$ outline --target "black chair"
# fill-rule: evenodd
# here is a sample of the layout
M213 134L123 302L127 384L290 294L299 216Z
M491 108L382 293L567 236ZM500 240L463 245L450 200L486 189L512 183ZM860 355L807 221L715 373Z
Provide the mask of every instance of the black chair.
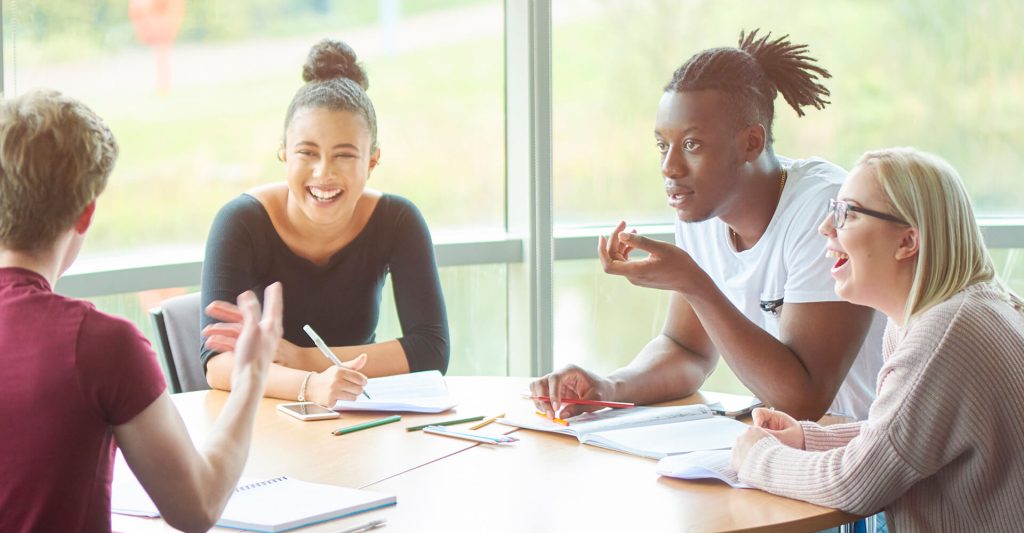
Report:
M158 308L149 311L159 340L159 350L162 364L172 393L186 392L210 389L200 359L200 292L165 299Z

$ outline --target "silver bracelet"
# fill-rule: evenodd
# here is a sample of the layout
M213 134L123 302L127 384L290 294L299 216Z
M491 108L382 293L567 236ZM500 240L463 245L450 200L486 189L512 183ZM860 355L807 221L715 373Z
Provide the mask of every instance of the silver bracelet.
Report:
M305 396L308 382L311 377L315 372L310 371L305 377L301 385L297 400L301 402L305 401Z

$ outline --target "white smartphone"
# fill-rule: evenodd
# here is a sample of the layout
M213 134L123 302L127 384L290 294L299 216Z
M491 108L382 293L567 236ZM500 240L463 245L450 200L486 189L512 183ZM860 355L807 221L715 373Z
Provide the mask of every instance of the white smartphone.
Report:
M285 403L277 405L277 409L301 420L316 420L338 418L341 414L313 402L298 402L296 403Z
M764 405L760 400L752 396L702 391L706 404L711 411L716 414L729 417L736 418L750 414L754 408Z

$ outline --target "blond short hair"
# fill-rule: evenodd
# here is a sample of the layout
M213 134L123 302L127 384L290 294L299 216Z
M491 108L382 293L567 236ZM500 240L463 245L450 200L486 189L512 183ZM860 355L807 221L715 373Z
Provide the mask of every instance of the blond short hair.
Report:
M1009 302L1019 310L1024 309L1019 297L1007 288L997 276L995 267L984 241L961 177L950 164L938 156L907 147L899 147L866 152L855 166L871 168L895 215L919 231L919 248L912 285L904 313L904 323L969 286L979 282L989 282L1004 293Z
M118 154L118 145L112 133L100 117L79 101L52 90L36 90L0 103L0 247L12 250L32 252L51 246L59 235L70 228L88 205L103 191Z

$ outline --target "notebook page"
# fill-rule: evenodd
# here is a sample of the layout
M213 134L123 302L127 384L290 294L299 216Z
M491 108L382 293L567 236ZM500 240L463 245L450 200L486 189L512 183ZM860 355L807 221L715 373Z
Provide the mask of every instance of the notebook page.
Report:
M661 407L638 407L627 409L608 409L585 413L568 419L568 426L557 424L540 416L523 416L500 418L497 422L522 428L566 434L575 436L583 442L586 435L605 430L662 424L709 418L713 415L705 405L697 404L696 405Z
M734 488L751 488L750 486L741 482L736 471L731 466L731 450L717 450L715 451L700 451L687 454L669 456L660 460L657 465L657 473L664 476L682 479L719 479Z
M155 505L127 464L120 449L118 449L115 458L112 487L111 506L112 513L135 516L158 517L159 513Z
M714 417L682 422L608 430L588 434L582 442L616 450L657 459L670 455L708 450L732 449L737 437L750 427L731 418Z
M286 477L279 477L266 480L245 480L249 483L240 483L231 497L217 525L221 527L236 527L266 531L281 531L394 504L397 500L394 496L370 491L301 481Z
M428 371L369 379L365 389L370 398L360 395L355 401L338 401L333 408L337 410L354 411L395 411L437 413L453 408L458 404L449 394L445 381L440 372L433 370Z

